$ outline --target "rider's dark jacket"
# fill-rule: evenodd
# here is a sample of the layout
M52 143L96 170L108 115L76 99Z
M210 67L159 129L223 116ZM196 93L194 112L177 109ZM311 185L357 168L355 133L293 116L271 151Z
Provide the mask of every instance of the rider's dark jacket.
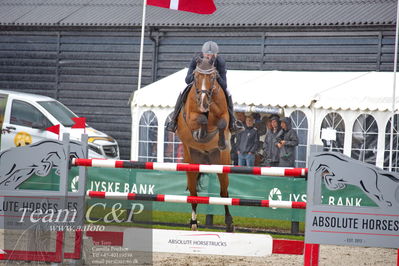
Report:
M219 74L218 78L218 82L223 89L226 90L227 86L226 71L226 64L223 58L219 56L217 56L214 64ZM185 80L186 84L190 84L193 82L194 78L193 72L195 69L197 64L196 60L198 56L195 56L191 61L189 67L187 75ZM200 57L204 57L201 54Z

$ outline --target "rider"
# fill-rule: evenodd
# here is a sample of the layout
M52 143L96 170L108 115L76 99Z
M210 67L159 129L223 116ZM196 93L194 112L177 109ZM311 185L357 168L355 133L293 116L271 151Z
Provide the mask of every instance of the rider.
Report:
M218 56L219 49L217 43L212 41L208 41L203 44L202 49L202 53L200 57L208 59L215 58L214 66L215 66L218 72L217 80L219 84L225 92L228 107L229 117L230 115L229 124L229 129L232 134L238 133L244 129L242 125L235 119L233 111L233 104L231 94L227 88L226 71L226 64L224 60L221 56ZM194 80L194 76L193 71L195 70L197 62L196 63L197 56L195 56L191 61L185 81L188 85L184 91L179 96L177 100L173 114L170 122L166 125L166 130L173 132L175 132L177 128L177 118L186 98Z

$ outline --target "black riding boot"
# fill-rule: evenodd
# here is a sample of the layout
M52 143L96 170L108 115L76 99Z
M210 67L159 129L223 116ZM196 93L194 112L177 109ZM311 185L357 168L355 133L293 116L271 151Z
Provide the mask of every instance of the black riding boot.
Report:
M177 126L177 119L181 109L183 105L183 97L184 93L181 93L179 96L175 105L175 108L171 118L171 121L168 122L166 126L166 130L172 132L176 132Z
M230 131L233 135L240 132L244 130L244 127L236 120L234 115L232 98L231 96L227 96L227 100L228 110L230 118L229 123L229 129Z

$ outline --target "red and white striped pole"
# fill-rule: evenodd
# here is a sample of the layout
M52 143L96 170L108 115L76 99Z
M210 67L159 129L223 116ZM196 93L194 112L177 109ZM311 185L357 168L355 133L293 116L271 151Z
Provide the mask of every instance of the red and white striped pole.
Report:
M246 174L269 176L301 177L306 177L308 170L307 168L294 168L272 167L248 167L240 166L218 165L195 164L173 163L142 162L123 160L97 159L85 159L75 158L71 160L73 166L99 167L102 168L127 168L151 170L168 171L184 171L193 172L210 173L221 174L225 173Z
M157 194L139 194L133 193L111 192L87 191L87 196L90 198L95 198L123 200L131 200L154 201L160 202L181 203L195 203L199 204L222 205L249 206L276 208L301 209L306 209L306 203L304 202L281 201L271 200L240 199L238 198L226 198L212 197L192 196L169 195Z

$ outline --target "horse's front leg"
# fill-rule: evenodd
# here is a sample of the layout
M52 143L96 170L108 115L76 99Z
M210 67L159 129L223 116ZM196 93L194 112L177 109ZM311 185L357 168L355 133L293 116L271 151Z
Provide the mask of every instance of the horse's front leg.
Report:
M204 114L200 114L197 119L197 121L200 126L198 137L199 140L205 139L207 136L208 119Z
M191 172L187 172L187 186L190 193L190 196L197 196L197 177L199 173ZM192 212L190 222L190 226L191 230L196 231L198 228L197 216L196 211L197 205L196 203L192 203Z
M218 147L221 151L222 150L226 149L225 129L226 129L227 125L227 123L225 119L221 118L217 123L218 132L219 134Z

